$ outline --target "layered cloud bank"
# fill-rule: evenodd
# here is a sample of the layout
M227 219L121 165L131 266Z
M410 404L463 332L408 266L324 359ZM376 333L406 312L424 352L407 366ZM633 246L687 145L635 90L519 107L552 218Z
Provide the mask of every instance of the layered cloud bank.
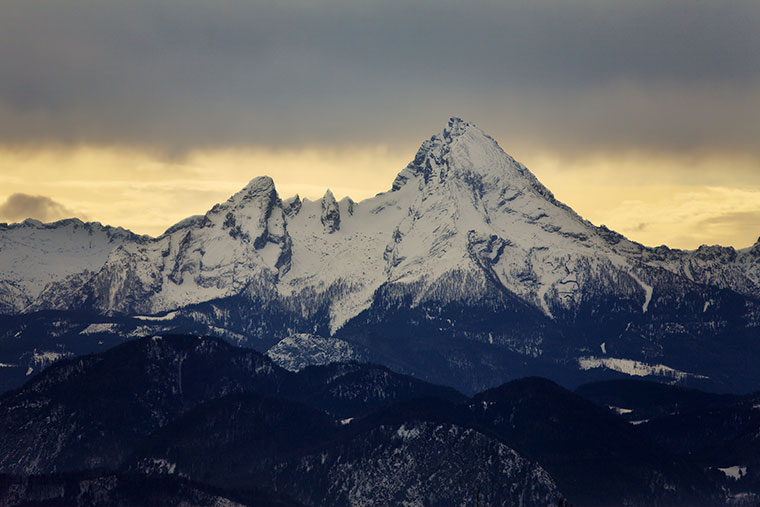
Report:
M423 1L353 2L338 0L315 2L169 1L10 2L0 5L0 169L2 202L15 193L40 195L99 220L120 223L153 235L183 214L197 213L257 174L272 174L282 190L321 196L325 187L357 199L383 190L429 130L452 114L475 120L577 209L642 241L688 247L726 241L742 246L755 241L740 230L757 208L728 204L715 187L728 195L760 191L760 72L755 55L760 54L759 3L751 1L663 2L626 0L614 2L548 0L528 3ZM705 221L677 234L654 223L679 205L678 195L701 194ZM595 176L594 184L614 187L623 172L630 188L625 196L613 188L600 193L573 191L573 182ZM212 170L213 184L197 172L199 166ZM713 223L725 224L718 236L709 232ZM622 220L624 208L641 217ZM671 185L673 203L660 196ZM7 211L0 220L16 220Z

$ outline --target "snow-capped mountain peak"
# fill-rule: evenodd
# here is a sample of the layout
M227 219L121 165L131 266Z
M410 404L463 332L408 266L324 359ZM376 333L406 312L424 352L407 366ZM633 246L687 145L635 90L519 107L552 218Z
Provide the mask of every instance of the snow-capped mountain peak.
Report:
M240 237L244 241L252 242L256 249L262 249L270 239L282 240L285 236L284 221L280 200L277 194L272 177L264 176L255 178L248 183L242 190L232 196L224 203L216 206L205 215L204 227L211 227L215 226L227 231L232 238Z
M410 179L417 179L419 184L434 187L452 180L467 184L469 190L481 195L490 188L497 187L532 188L534 192L549 200L554 201L553 195L539 183L533 174L523 165L504 152L497 142L472 123L454 117L450 119L447 125L442 131L423 142L414 159L397 177L392 190L397 190Z
M441 131L423 142L411 163L398 174L390 191L357 203L347 197L338 202L330 189L317 201L295 197L281 201L271 177L254 177L244 188L203 215L183 220L155 240L129 241L114 249L105 265L93 265L94 276L84 287L72 289L75 301L89 301L102 312L155 313L252 290L266 298L309 298L308 302L286 303L307 306L318 296L326 300L333 332L372 304L379 289L401 292L415 306L427 301L467 301L505 290L550 317L580 304L585 293L603 286L619 297L632 299L644 313L652 299L653 286L641 269L644 264L699 281L734 285L747 294L757 290L757 281L739 279L760 278L753 249L725 256L723 250L683 253L645 249L604 228L595 227L558 201L525 166L504 152L497 142L473 124L454 116ZM8 297L14 297L20 285L7 286ZM717 263L721 269L706 268Z
M200 216L181 221L160 237L148 242L126 244L116 250L85 289L89 294L78 299L87 299L104 312L147 313L166 311L205 300L237 294L263 276L277 285L279 294L293 297L305 290L330 293L331 329L335 329L370 305L376 290L383 285L416 284L414 300L420 302L430 297L467 298L486 292L485 286L496 281L551 315L545 297L557 283L568 283L554 261L547 279L545 259L586 250L591 227L551 195L524 166L505 153L497 143L474 124L452 117L442 131L423 142L413 161L399 173L390 191L358 203L347 197L338 202L329 188L319 201L301 200L298 196L281 202L271 177L256 177L229 199ZM464 277L453 290L440 291L449 277Z
M77 218L72 218L44 224L38 220L27 219L20 223L10 224L0 223L0 291L0 313L16 313L28 308L49 286L61 283L78 285L83 281L83 274L94 272L101 268L112 250L125 243L148 241L147 237L140 236L120 227L104 226L98 222L84 222Z
M412 161L397 176L390 190L357 203L347 197L338 201L330 190L314 201L297 196L281 201L271 177L254 178L240 191L204 214L180 221L158 238L131 237L73 221L64 226L27 221L23 224L0 225L0 312L13 313L43 309L73 309L142 320L166 312L182 324L266 348L291 335L305 333L331 338L354 337L356 345L372 348L372 332L399 334L394 346L404 347L403 333L419 331L436 343L459 339L510 352L540 358L555 353L593 369L637 365L637 371L675 371L711 377L689 363L671 362L662 343L678 337L700 336L708 340L720 329L753 333L760 323L760 243L743 250L707 246L691 252L642 246L605 227L595 227L556 199L526 167L504 152L497 142L473 124L453 117L439 133L424 141ZM379 344L380 358L393 351ZM441 356L443 360L462 365L459 358ZM558 338L565 335L576 341L569 345Z

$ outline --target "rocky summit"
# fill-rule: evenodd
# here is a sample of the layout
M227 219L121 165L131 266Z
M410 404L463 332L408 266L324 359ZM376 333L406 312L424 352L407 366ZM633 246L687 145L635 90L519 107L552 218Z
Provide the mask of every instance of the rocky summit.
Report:
M98 351L129 338L170 332L212 335L265 352L278 345L271 355L286 364L306 365L335 359L360 358L472 393L521 376L539 374L573 387L587 380L632 376L721 390L748 391L760 389L760 340L760 243L743 250L713 246L690 251L644 247L604 227L591 224L555 198L526 167L505 153L495 141L470 122L452 117L442 131L423 142L411 163L399 173L389 190L363 201L337 200L329 190L318 200L280 197L271 178L258 176L236 194L203 215L186 218L156 238L134 235L127 231L74 220L51 223L0 224L0 380L4 389L13 388L56 358Z
M760 395L760 243L742 251L712 245L689 251L645 247L577 215L474 124L452 117L441 132L427 139L386 191L359 203L326 190L322 199L281 198L271 177L259 177L205 214L185 218L157 238L75 219L46 224L34 220L0 225L0 505L570 505L756 505L760 499Z

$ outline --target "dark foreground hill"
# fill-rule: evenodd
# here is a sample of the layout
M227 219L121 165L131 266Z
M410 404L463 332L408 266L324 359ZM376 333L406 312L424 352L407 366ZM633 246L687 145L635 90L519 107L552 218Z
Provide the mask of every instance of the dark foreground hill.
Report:
M90 505L302 504L307 505L471 505L479 497L482 505L552 505L562 496L577 505L717 505L732 500L731 479L707 468L658 432L628 422L613 412L542 378L526 378L483 392L470 399L450 389L429 384L378 366L352 363L309 367L297 373L286 371L255 351L231 346L222 340L189 336L169 336L138 339L100 354L64 360L47 369L19 389L0 397L0 472L5 473L0 491L3 504Z
M662 448L675 455L687 460L711 474L725 479L735 503L746 505L756 504L760 499L760 408L760 393L741 395L707 393L695 390L643 381L622 380L587 384L578 388L577 393L616 413L637 427Z

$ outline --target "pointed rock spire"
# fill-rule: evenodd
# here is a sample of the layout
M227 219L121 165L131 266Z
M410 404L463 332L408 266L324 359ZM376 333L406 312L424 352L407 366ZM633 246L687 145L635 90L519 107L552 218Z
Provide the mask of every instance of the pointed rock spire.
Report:
M333 194L329 188L321 200L321 222L327 232L332 233L340 229L340 210L337 202Z
M302 201L298 193L295 196L288 199L283 202L283 209L286 215L291 217L296 215L300 212L302 205Z

